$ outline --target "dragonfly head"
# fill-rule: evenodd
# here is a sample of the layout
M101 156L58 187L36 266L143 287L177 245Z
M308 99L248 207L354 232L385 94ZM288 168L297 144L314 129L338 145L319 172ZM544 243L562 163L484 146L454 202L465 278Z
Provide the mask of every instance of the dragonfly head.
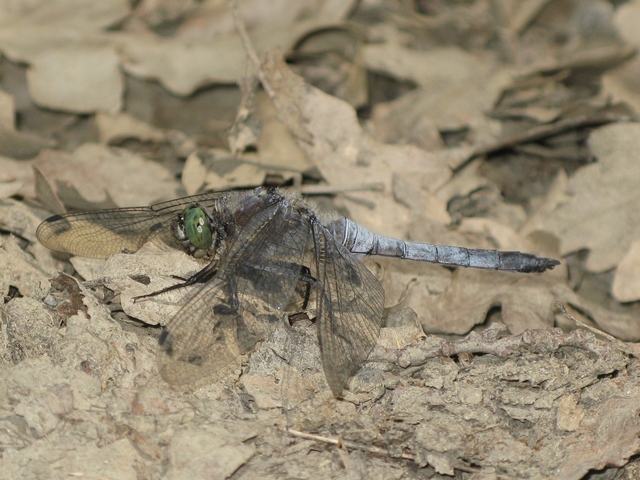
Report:
M174 231L177 238L193 256L197 256L206 254L213 242L213 228L208 217L202 208L192 204L185 208L175 225Z

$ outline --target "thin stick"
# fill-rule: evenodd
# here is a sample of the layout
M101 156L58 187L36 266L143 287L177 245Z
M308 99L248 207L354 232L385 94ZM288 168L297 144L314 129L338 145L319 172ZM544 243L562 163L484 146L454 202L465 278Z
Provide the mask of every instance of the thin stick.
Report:
M384 183L380 182L375 183L359 184L343 187L336 187L328 185L305 185L300 188L301 193L308 195L318 195L337 194L356 191L384 191Z
M394 458L400 458L413 461L416 461L416 455L409 453L403 453L397 457L390 454L387 450L377 447L368 446L344 440L312 434L292 429L287 429L287 431L290 435L309 440L311 440L338 446L359 450L378 455ZM463 465L454 465L454 468L461 471L472 473L478 473L480 470Z
M236 26L246 53L249 59L254 65L257 75L269 97L273 100L276 96L276 92L272 87L262 69L261 63L249 37L245 24L239 13L236 0L228 0L228 4L232 12Z
M588 330L598 336L601 336L618 346L619 349L624 352L635 356L638 353L629 348L630 347L617 338L605 332L582 322L568 312L564 304L559 301L555 301L555 307L559 309L563 316L571 321L577 326Z
M378 455L393 457L387 450L378 447L368 446L340 439L332 438L291 429L287 429L287 431L290 435L301 438L320 442L338 446L342 446L367 452ZM415 454L403 453L398 457L393 458L400 458L415 461Z
M495 153L499 151L513 148L521 144L537 141L543 139L563 133L568 131L586 127L594 127L626 119L625 116L611 112L592 115L585 115L563 119L551 124L541 125L499 140L489 145L477 147L469 156L467 160L454 168L454 172L458 172L468 165L476 157Z

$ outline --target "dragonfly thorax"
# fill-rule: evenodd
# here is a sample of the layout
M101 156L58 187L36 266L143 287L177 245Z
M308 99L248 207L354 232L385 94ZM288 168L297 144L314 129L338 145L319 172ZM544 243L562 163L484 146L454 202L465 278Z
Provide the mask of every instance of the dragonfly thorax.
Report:
M195 205L189 205L180 215L174 226L174 234L189 253L195 256L205 255L213 243L214 237L214 232L209 218L203 209Z

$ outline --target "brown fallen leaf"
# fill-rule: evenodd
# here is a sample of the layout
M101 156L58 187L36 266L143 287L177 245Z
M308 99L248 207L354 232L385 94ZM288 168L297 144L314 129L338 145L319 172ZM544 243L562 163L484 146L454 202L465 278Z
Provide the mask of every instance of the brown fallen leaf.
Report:
M166 134L160 129L154 127L142 121L127 113L109 114L100 112L96 114L96 121L99 132L100 141L105 144L116 143L129 139L137 139L144 142L159 142L166 141Z
M575 307L574 315L582 319L583 322L587 324L593 322L601 329L611 335L621 340L629 342L635 342L640 341L640 326L637 315L633 311L627 312L619 312L610 310L577 294L569 287L560 283L556 283L552 288L553 293L558 301Z
M121 0L96 3L84 1L61 0L53 2L44 2L31 9L25 8L9 22L0 25L0 50L12 60L29 64L27 76L30 95L38 104L46 107L75 112L88 113L98 110L114 112L120 109L124 87L118 56L102 30L125 18L130 9L128 2Z
M442 48L427 52L407 49L397 45L387 44L379 46L371 44L365 48L365 59L370 68L401 79L410 79L420 86L389 102L376 104L372 113L372 120L376 130L385 133L382 138L386 138L395 143L408 143L430 150L443 148L441 132L471 130L468 134L476 143L491 143L495 136L485 112L492 110L505 89L512 81L512 74L508 69L497 67L494 59L463 52L457 48Z
M543 228L552 232L560 238L560 252L563 255L583 249L591 250L586 262L587 269L596 272L601 272L614 268L620 261L630 246L632 241L640 237L640 220L639 216L640 191L637 187L640 182L640 163L638 155L640 151L640 126L632 123L618 123L599 128L592 133L589 140L589 147L598 160L594 163L583 167L570 178L568 186L569 200L559 206L545 219L541 221Z
M443 294L433 300L427 320L422 323L426 332L467 333L476 325L484 323L490 309L498 306L502 308L502 321L508 326L510 333L519 333L526 329L546 327L553 324L552 307L556 297L549 291L548 282L540 278L530 278L517 275L477 271L470 269L458 269L452 276L451 283Z
M121 150L96 144L83 144L71 154L53 151L44 151L34 163L54 188L56 193L65 205L80 209L105 208L117 206L129 206L149 204L162 198L177 197L179 185L168 170L157 163L125 150Z
M617 300L621 302L626 302L635 301L640 299L640 240L635 240L631 245L628 251L619 264L614 277L614 281L612 285L612 293Z
M56 144L55 140L48 139L32 133L17 130L15 123L16 114L14 97L8 93L0 91L0 110L2 113L0 120L0 154L14 158L33 158L41 149L54 147ZM7 193L12 190L12 187L4 184L3 189ZM19 183L14 183L13 190L20 187ZM15 171L12 169L3 169L4 172Z
M350 195L352 201L346 200L351 218L382 234L396 235L405 228L408 221L408 211L397 203L391 195L391 183L394 175L409 178L420 177L424 185L434 192L452 175L444 158L410 145L390 145L379 142L365 131L359 124L355 110L348 103L326 94L308 85L290 70L278 54L267 55L262 65L266 79L274 90L275 103L281 121L289 128L302 151L316 164L322 175L333 188L348 188L356 177L359 183L369 184L380 183L384 186L385 193L358 192ZM373 210L371 204L377 206Z

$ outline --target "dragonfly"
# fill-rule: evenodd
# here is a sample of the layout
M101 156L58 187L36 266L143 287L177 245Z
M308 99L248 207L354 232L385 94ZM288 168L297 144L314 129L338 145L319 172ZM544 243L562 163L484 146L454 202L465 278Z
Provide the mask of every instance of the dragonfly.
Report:
M300 196L277 189L260 187L252 190L231 190L199 194L142 207L109 209L52 216L39 225L36 236L43 245L53 251L86 257L103 258L119 253L133 253L150 241L159 241L203 260L204 268L181 282L148 296L189 285L198 285L174 317L167 322L159 338L157 361L159 373L170 385L183 388L220 379L230 366L241 365L243 356L265 337L266 329L251 314L255 298L274 311L284 311L301 291L305 292L304 309L312 288L315 293L315 320L323 370L333 396L340 397L352 376L359 370L376 344L383 321L385 297L381 284L358 258L364 255L376 255L456 266L530 273L553 269L560 261L515 251L486 250L404 241L375 234L346 217L324 222Z

